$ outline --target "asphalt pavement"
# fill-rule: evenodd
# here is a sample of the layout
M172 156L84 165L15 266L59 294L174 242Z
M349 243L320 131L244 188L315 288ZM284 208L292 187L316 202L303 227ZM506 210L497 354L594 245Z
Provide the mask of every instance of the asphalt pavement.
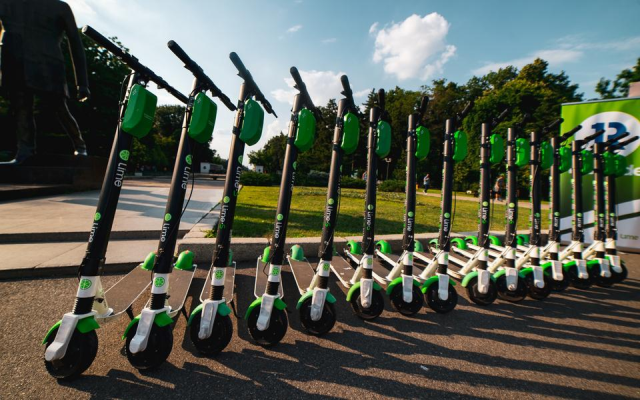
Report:
M97 358L81 378L70 382L58 382L46 373L43 363L44 348L40 343L47 329L66 312L71 310L77 283L75 278L0 281L0 398L84 399L89 398L163 399L168 398L366 398L485 398L498 399L551 398L593 399L640 398L640 255L625 255L630 271L628 280L611 288L595 287L588 291L569 289L542 302L528 299L518 304L500 302L485 308L471 303L459 285L459 306L447 316L424 310L415 318L404 317L392 311L387 300L386 311L374 322L364 322L353 315L342 290L332 282L331 291L337 296L338 322L332 332L321 338L307 336L302 329L294 307L298 297L291 273L284 271L285 299L291 309L289 330L283 342L272 348L257 347L248 334L245 321L234 317L234 337L224 353L212 359L198 356L185 333L186 321L181 316L174 328L174 349L167 362L157 370L140 373L128 364L120 338L128 322L127 316L100 327L98 334L100 342ZM252 300L254 264L238 265L236 309L241 316ZM186 310L196 307L206 271L202 269L197 273ZM121 275L104 276L105 287L114 283ZM135 313L144 305L145 299L135 303Z

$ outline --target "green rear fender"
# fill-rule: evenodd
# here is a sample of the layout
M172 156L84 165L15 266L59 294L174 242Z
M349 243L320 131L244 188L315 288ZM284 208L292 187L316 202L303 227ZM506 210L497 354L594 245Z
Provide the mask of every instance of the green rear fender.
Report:
M439 279L440 278L436 275L429 278L424 282L423 282L421 286L421 290L423 294L427 292L428 288L434 283L437 283ZM456 282L450 278L449 277L449 282L452 286L456 286Z
M179 256L175 264L175 269L187 271L193 270L193 265L194 253L188 250L184 250Z
M391 246L388 242L384 240L381 240L377 242L376 245L380 251L381 252L384 254L390 254L392 253Z
M93 316L89 316L78 321L75 329L82 333L86 333L101 328ZM55 330L61 325L62 319L53 325L48 331L43 340L42 344L46 343L53 332Z
M478 274L478 271L472 271L464 277L461 283L461 286L466 288L471 280L474 278L477 278ZM491 274L490 279L494 282L496 281L496 277L492 275Z
M502 244L501 240L497 237L493 235L489 235L488 237L492 245L502 246Z
M360 126L358 118L355 114L351 113L347 113L344 117L343 122L343 136L341 146L345 154L352 154L356 150L358 145L359 137Z
M168 326L174 322L166 312L162 312L155 315L154 324L159 327ZM126 340L131 329L134 324L140 320L140 314L131 320L126 329L122 337L122 340Z
M360 243L355 241L356 240L349 240L347 244L349 252L352 254L357 255L361 255L362 251Z
M298 301L296 307L299 310L305 301L313 296L313 290L308 290ZM336 298L330 293L332 292L327 292L327 294L326 301L332 304L336 302Z
M475 236L470 235L470 236L465 237L465 241L477 247L479 242L477 237Z
M226 316L230 314L231 310L229 306L225 303L222 303L218 305L217 314L222 316ZM187 325L189 326L191 325L193 320L197 314L201 313L203 308L203 303L201 303L194 309L189 317Z
M435 238L433 239L432 239L428 242L430 247L435 247L433 248L438 249L438 244L439 246L438 240L439 239Z
M463 238L453 238L452 240L451 238L451 243L455 245L458 248L462 250L468 249L467 248L467 244Z
M354 293L360 288L362 282L358 282L350 288L348 292L346 300L351 302L351 299ZM373 284L374 290L380 291L381 287L378 283L374 281Z
M156 253L157 252L150 252L143 262L140 267L145 270L152 271L155 263Z
M396 278L390 283L389 284L386 291L387 295L391 295L395 286L399 285L398 284L402 285L402 277L397 277L399 278ZM413 279L413 285L420 288L420 284L417 280Z
M262 297L259 297L253 301L247 310L245 314L245 319L248 319L250 315L254 308L259 307L262 301ZM276 298L274 303L274 307L279 310L283 310L287 308L286 304L283 300L278 297L279 298Z
M414 251L417 252L424 252L424 247L423 247L422 243L417 240L414 239Z
M303 248L299 245L295 245L291 247L291 258L297 261L304 261L305 259L304 252Z

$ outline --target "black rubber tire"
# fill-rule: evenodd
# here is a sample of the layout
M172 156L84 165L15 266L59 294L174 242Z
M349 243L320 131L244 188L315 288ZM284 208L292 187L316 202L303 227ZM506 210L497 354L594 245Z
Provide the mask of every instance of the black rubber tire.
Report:
M589 277L585 279L579 278L578 274L578 270L576 265L574 265L569 268L567 272L569 276L571 285L575 288L585 290L589 289L593 285L595 281L594 275L592 274L591 270L588 269Z
M506 275L502 275L496 279L496 284L498 292L498 297L502 300L512 302L519 302L525 299L527 295L527 285L524 279L519 276L518 277L516 290L510 292L507 288Z
M424 300L423 295L419 287L415 285L412 285L412 300L409 304L403 300L403 290L402 283L398 283L393 289L389 296L392 307L401 314L407 316L412 316L418 313L424 305Z
M441 314L445 314L450 312L455 309L458 302L458 295L456 290L454 286L450 283L448 289L448 297L446 301L439 300L438 291L438 282L436 281L429 286L424 294L425 301L430 308L436 312Z
M487 293L483 294L478 291L478 278L474 276L468 283L466 287L467 294L471 301L478 305L485 306L491 305L497 299L498 293L497 287L495 282L491 278L489 281L489 287Z
M595 284L598 286L607 288L612 286L616 283L615 280L613 273L610 274L612 275L608 278L600 276L601 272L600 264L593 266L590 273L593 273L594 275ZM610 270L611 272L611 267Z
M131 353L129 349L130 343L133 338L137 329L138 323L137 321L131 328L125 344L125 350L127 358L132 366L139 370L151 370L157 368L166 361L172 350L173 344L173 330L171 325L160 327L154 323L151 330L146 349L137 353Z
M334 304L330 303L325 300L323 310L321 317L318 321L313 321L310 316L312 297L308 297L302 304L299 309L299 313L301 324L308 333L315 336L321 336L329 332L334 327L336 320L336 312Z
M565 290L570 286L571 280L568 272L564 270L564 267L562 271L563 278L561 281L557 281L552 278L551 281L551 287L552 291L557 292L561 292Z
M61 360L51 362L44 360L45 366L50 375L60 380L71 380L76 378L89 368L97 355L98 345L98 340L96 332L92 331L85 333L81 333L76 329L73 333L65 355ZM53 342L59 329L56 328L50 335L46 343L45 351Z
M216 315L211 336L204 340L199 338L198 335L201 323L201 311L195 315L189 328L189 336L192 343L196 348L200 354L207 356L213 356L218 354L227 347L231 340L233 335L233 324L229 315L224 316Z
M254 340L260 345L266 347L273 346L279 343L285 336L288 328L288 318L286 310L281 310L274 307L272 311L269 326L266 330L262 331L258 330L257 326L257 322L260 312L260 307L256 306L251 312L247 321L249 333Z
M618 273L617 273L611 269L612 275L614 278L614 283L619 283L625 280L627 280L626 279L628 275L628 271L626 266L624 262L621 262L621 264L622 272Z
M551 294L552 290L553 280L549 275L543 274L544 288L539 288L535 286L533 272L532 272L526 276L527 290L529 297L536 300L543 300L547 298Z
M384 299L382 295L379 290L373 290L372 297L372 303L370 307L365 309L361 306L360 292L359 287L352 295L350 302L353 310L356 315L360 318L364 320L372 320L376 318L383 312L384 308Z

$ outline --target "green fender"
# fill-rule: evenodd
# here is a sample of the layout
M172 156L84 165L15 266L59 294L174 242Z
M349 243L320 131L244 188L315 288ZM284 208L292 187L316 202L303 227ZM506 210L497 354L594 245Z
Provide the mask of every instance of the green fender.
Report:
M355 241L356 240L349 240L347 244L348 248L350 253L356 255L361 255L362 253L362 251L360 243Z
M437 275L431 277L424 282L421 286L421 290L424 295L430 286L435 282L438 282L438 277ZM449 283L454 286L456 286L456 282L449 278Z
M193 268L193 263L194 255L191 251L187 250L185 250L179 255L177 260L175 264L175 269L187 271L191 271Z
M222 303L218 305L217 314L221 315L222 316L226 316L230 314L231 310L226 303ZM189 318L188 321L187 325L190 326L192 322L192 321L197 314L202 312L203 304L204 303L201 303L194 309Z
M262 301L262 297L259 297L253 301L247 310L245 314L245 319L249 319L248 318L254 308L260 305ZM274 305L276 309L283 310L287 308L286 302L285 304L284 301L278 297L275 301Z
M469 283L473 278L478 276L478 272L476 271L472 271L464 277L461 283L461 286L466 288ZM490 275L490 279L495 282L496 280L496 278L492 275Z
M494 280L495 280L505 274L506 274L506 270L502 269L503 270L500 270L493 275ZM523 279L525 278L525 275L522 274L522 271L518 271L518 276Z
M347 301L351 301L352 296L354 292L360 288L361 284L361 282L358 282L350 288L346 299ZM381 286L376 282L374 280L373 284L374 290L380 291L381 290Z
M525 277L531 274L533 271L532 267L528 267L521 269L519 273L520 276ZM549 271L542 266L543 271L544 275L549 275ZM548 267L551 266L551 263L547 263L549 264Z
M464 239L460 238L453 238L452 240L451 238L451 243L455 245L460 249L463 250L467 249L467 244Z
M414 252L424 252L424 248L422 244L418 240L414 240Z
M436 248L437 250L438 248L438 240L439 239L435 238L433 239L432 239L428 242L430 247L431 246L432 246Z
M587 268L590 269L594 266L598 266L600 265L598 260L589 260L587 263Z
M76 328L79 332L83 333L87 333L96 329L101 328L93 316L90 316L79 320ZM43 340L42 344L45 344L55 329L57 329L61 325L62 319L53 325L48 331Z
M541 266L543 270L546 273L547 270L552 267L553 264L550 262L545 262L547 263L543 263Z
M298 301L296 307L299 310L303 303L309 298L313 296L313 290L308 290ZM332 304L336 302L336 298L330 293L332 292L327 292L327 294L326 301L327 301Z
M291 247L291 258L297 261L304 261L305 259L303 248L299 245L295 245Z
M261 260L263 263L267 263L269 261L270 255L270 246L268 246L264 248L263 253Z
M466 238L465 236L465 241L472 244L472 245L477 246L479 242L477 237L475 236L467 236Z
M174 322L166 312L162 312L155 315L154 324L159 327L163 327L171 324ZM130 321L121 339L125 341L131 328L134 324L140 320L140 314L134 318L134 319Z
M528 243L528 239L525 235L519 234L517 236L516 234L516 239L517 245L525 245Z
M563 264L563 270L566 271L567 271L572 267L576 265L576 261L574 260L568 262Z
M152 271L155 261L156 256L156 252L150 252L143 262L140 267L145 270Z
M387 295L391 295L392 292L395 286L399 285L397 284L402 284L402 277L397 277L399 278L395 278L388 286L386 291ZM413 285L419 287L420 287L420 283L417 280L413 279Z
M391 254L392 252L390 244L386 241L385 240L381 240L377 242L376 245L383 254Z
M497 237L493 235L489 235L488 237L491 242L491 244L499 246L502 246L501 240Z

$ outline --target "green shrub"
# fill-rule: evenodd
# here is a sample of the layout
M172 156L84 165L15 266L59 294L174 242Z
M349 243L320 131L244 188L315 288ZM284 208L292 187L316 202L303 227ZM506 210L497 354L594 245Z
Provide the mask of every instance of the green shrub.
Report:
M241 174L240 181L241 185L252 186L270 186L273 184L271 175L250 171L246 171Z
M362 189L366 188L366 181L362 179L353 178L348 176L343 176L341 179L341 187L343 188L347 188Z
M379 190L382 192L405 192L405 188L406 184L405 181L399 180L386 180L379 185Z

